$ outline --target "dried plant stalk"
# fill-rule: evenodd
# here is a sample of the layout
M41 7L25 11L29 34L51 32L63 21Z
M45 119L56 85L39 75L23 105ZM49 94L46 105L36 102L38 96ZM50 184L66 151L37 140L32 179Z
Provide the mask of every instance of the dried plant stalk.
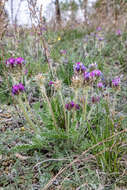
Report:
M1 0L0 3L0 40L2 40L2 38L5 33L7 26L7 15L5 9L5 4L6 0Z

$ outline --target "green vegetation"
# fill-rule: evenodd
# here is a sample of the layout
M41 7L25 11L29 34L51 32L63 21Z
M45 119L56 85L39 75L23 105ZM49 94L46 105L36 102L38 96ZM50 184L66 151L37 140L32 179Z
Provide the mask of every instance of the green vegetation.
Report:
M0 51L0 74L1 78L0 87L0 98L1 102L0 115L0 128L1 132L0 137L0 186L5 190L19 190L17 189L29 190L58 189L63 190L94 189L115 190L117 186L127 188L126 161L126 157L127 151L126 147L127 141L127 106L126 63L127 33L118 31L107 33L103 28L99 31L95 30L85 30L80 29L66 29L58 32L46 31L43 35L32 34L30 30L24 30L20 36L16 33L16 41L12 38L6 37L2 40L7 44L4 48L4 55ZM48 57L45 51L42 36L48 48ZM13 58L17 61L13 67L8 58ZM17 57L21 57L25 59L21 61L18 65ZM9 67L7 67L6 60L8 60ZM15 86L20 84L20 87Z

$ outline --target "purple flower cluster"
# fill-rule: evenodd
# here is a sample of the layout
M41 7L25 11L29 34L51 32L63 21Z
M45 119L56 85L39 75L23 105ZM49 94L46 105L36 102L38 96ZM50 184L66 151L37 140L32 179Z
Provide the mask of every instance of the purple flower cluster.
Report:
M84 72L84 82L87 83L91 81L91 82L94 81L102 75L100 74L102 74L100 70L94 70L90 72Z
M71 102L65 105L65 108L70 111L71 110L73 109L78 110L80 109L80 105L79 104L75 104L72 100Z
M25 64L25 62L24 58L21 57L15 58L12 57L7 60L6 61L6 66L9 67L11 66L12 67L19 65L21 66Z
M115 87L119 87L120 83L120 78L118 77L112 80L112 86Z
M25 91L25 88L23 84L21 83L18 84L13 86L12 87L12 93L13 95L17 95L21 92Z
M80 62L78 62L73 66L74 70L75 73L79 73L80 74L85 72L86 71L86 67Z

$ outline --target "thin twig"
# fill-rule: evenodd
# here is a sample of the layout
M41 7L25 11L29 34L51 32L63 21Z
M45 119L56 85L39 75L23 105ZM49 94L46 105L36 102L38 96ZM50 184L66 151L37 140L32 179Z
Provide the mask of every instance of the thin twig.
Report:
M123 133L126 133L127 131L127 129L125 129L115 134L104 140L100 142L99 142L88 149L82 153L79 157L74 160L72 161L74 162L72 162L65 167L60 169L60 170L55 177L52 178L45 186L42 190L47 190L54 180L56 180L57 177L61 174L67 169L77 162L78 160L79 162L79 159L91 150L98 146L99 145L100 145L106 142L111 140L112 138L117 136Z
M39 165L46 162L53 161L65 161L70 159L48 159L43 161L42 161L36 164L33 168L33 169Z

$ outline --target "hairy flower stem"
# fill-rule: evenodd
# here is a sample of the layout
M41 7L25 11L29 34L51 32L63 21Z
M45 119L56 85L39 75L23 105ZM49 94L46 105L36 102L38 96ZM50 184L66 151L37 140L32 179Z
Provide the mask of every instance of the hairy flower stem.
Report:
M74 124L75 122L75 127L76 127L78 122L76 116L76 111L73 111L72 115L73 113L72 117ZM78 88L76 88L75 91L75 102L78 103Z
M85 102L83 106L83 123L86 119L87 107L87 105L88 93L88 89L86 89L84 90L85 98Z
M68 124L66 114L65 105L61 91L61 88L59 91L59 95L61 99L62 104L64 113L65 123L66 131L68 131Z
M23 113L25 118L29 124L32 129L32 131L33 129L35 133L37 133L37 129L35 125L30 118L27 112L23 102L20 96L18 96L17 100L19 104L20 108L21 109Z
M115 92L113 101L112 112L113 116L115 113L115 109L117 102L117 96L119 92L120 91L116 91L116 94Z
M69 134L70 122L70 112L68 110L67 115L68 113L67 117L68 115L68 120L67 129L66 127L68 139L69 139Z
M75 101L77 104L78 96L78 89L75 89Z
M26 97L26 96L25 92L23 95L25 96L23 96L25 100L25 103L29 112L31 113L31 109Z
M92 113L95 107L95 105L92 105L92 106L89 112L87 117L87 121L89 121Z
M48 97L47 96L46 92L44 88L43 89L41 88L42 95L44 95L44 97L46 100L48 104L49 109L52 116L53 121L54 125L56 128L57 130L58 128L57 123L53 112L51 103L50 102Z
M31 110L29 103L27 100L26 94L24 92L23 96L24 94L23 98L24 96L25 104L26 106L28 111L32 116L36 122L39 127L40 125L40 124L36 116L36 114L34 115Z

